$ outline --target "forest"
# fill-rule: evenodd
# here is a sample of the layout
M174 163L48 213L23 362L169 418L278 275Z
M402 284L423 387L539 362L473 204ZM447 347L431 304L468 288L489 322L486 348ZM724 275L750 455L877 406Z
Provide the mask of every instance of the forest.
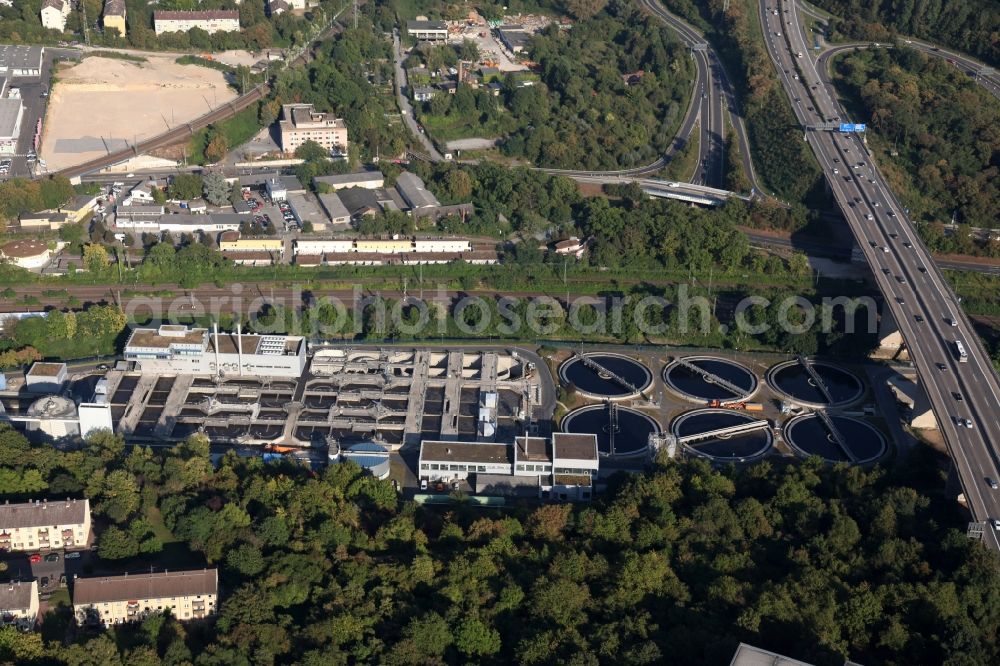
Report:
M819 208L823 201L821 174L812 154L801 138L800 128L763 42L758 13L758 3L753 0L736 0L701 2L690 0L662 0L666 7L702 29L716 48L736 89L739 108L745 119L754 163L765 185L781 198L793 202L810 202Z
M521 88L508 81L504 91L504 108L516 119L517 127L502 144L503 153L541 166L578 169L614 169L634 167L655 161L669 146L683 116L693 76L693 65L685 49L669 29L641 12L628 0L611 0L599 15L575 23L572 30L562 31L552 25L532 40L530 52L544 84ZM627 86L621 75L643 70L641 82Z
M1000 661L1000 562L996 555L964 536L962 515L945 499L942 460L926 446L888 468L829 467L814 459L795 463L772 460L741 468L715 469L699 460L659 460L647 473L611 476L606 492L589 505L523 503L492 510L457 502L447 507L423 507L400 499L388 481L376 481L351 463L333 465L318 473L292 463L268 463L227 454L213 467L207 440L197 435L171 449L128 448L110 432L93 434L82 450L68 451L30 443L6 426L0 426L0 494L5 499L89 497L92 501L99 561L90 573L215 566L220 569L220 607L213 621L182 625L172 618L152 614L139 625L76 633L70 644L61 642L71 617L65 604L46 614L40 633L0 629L0 660L26 666L53 664L147 665L396 664L728 664L740 640L823 666L844 663L986 665Z
M917 37L942 44L978 58L993 66L1000 66L1000 41L996 38L1000 27L1000 4L995 0L812 0L812 4L828 11L839 18L832 23L834 30L854 39L887 41L895 33Z
M935 251L1000 256L1000 242L974 243L968 227L1000 228L997 212L1000 207L1000 109L992 96L949 63L903 47L893 49L869 49L853 52L837 60L835 66L838 83L878 136L879 161L890 173L914 219L924 223L922 235ZM963 226L955 233L946 235L940 223L950 223L953 218Z

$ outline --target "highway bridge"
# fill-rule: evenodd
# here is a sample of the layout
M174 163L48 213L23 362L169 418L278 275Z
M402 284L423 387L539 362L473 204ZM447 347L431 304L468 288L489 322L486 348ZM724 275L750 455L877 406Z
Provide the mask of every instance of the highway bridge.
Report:
M920 384L926 392L957 471L967 506L977 523L1000 517L1000 492L991 490L985 479L1000 477L996 445L1000 440L1000 423L996 418L1000 397L1000 380L958 300L916 232L916 228L887 184L859 134L806 130L805 137L816 156L836 200L874 274L876 283L886 298L886 313L895 319L918 373ZM821 78L805 40L799 12L794 0L758 0L765 43L802 127L849 120ZM982 537L990 547L1000 550L1000 534L987 528ZM956 343L962 343L963 354Z

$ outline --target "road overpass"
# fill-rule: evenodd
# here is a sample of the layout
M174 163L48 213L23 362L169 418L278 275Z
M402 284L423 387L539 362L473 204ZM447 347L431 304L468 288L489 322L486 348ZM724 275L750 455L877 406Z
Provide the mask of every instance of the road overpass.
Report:
M983 522L1000 517L1000 492L991 490L984 479L1000 477L995 446L1000 440L1000 424L996 418L1000 397L1000 380L959 302L917 234L916 229L870 156L860 134L805 130L804 134L854 235L905 341L954 463L973 520ZM766 46L802 127L849 120L823 82L804 39L800 17L793 0L758 0ZM983 542L1000 551L998 532L986 529ZM958 354L955 341L963 342L965 357Z

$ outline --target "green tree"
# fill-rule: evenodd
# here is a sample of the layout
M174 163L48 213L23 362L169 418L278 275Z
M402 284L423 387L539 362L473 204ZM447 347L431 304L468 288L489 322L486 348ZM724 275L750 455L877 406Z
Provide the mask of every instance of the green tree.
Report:
M83 263L91 273L100 274L110 266L110 259L107 251L103 246L93 243L87 243L83 249Z
M309 140L297 147L294 153L295 157L309 161L323 160L329 157L328 151L315 141Z
M170 194L172 198L180 200L190 200L198 198L202 195L204 183L201 175L181 173L174 176L170 185Z
M130 533L115 526L110 526L98 537L97 551L99 558L106 560L128 559L139 553L139 545L136 540Z
M207 201L212 204L218 206L225 205L229 200L231 189L223 174L217 171L213 171L206 174L203 179L204 195Z
M501 637L497 630L478 619L472 618L465 618L460 623L455 634L455 646L465 655L471 657L492 655L500 651L501 644Z

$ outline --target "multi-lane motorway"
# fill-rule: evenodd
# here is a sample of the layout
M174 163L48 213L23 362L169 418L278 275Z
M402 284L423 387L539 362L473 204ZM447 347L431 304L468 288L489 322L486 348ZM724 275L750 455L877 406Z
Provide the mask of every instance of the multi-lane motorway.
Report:
M986 479L1000 480L996 443L1000 443L1000 424L996 418L1000 407L1000 381L958 301L916 233L916 229L874 163L859 135L806 129L803 133L818 161L885 298L887 311L893 315L907 346L951 454L971 513L977 522L1000 518L1000 492L990 488ZM759 0L766 45L803 128L849 120L821 79L806 43L796 7L792 0ZM988 526L983 541L1000 550L1000 533ZM963 345L966 357L960 358L956 341Z

